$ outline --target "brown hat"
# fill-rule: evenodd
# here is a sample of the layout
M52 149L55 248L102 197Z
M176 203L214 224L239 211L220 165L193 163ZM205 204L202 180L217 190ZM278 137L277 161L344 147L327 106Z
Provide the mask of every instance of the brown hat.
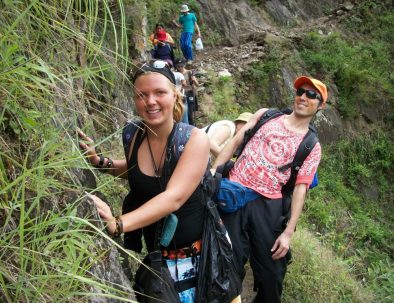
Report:
M326 103L328 97L327 88L325 84L324 84L320 81L316 79L311 78L306 76L299 76L294 82L294 88L297 89L303 85L304 84L309 84L315 87L319 92L322 97L323 104L324 103Z

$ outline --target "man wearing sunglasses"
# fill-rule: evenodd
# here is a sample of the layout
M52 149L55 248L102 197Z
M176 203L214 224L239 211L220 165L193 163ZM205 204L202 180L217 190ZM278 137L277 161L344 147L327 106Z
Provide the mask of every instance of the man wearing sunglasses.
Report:
M284 213L284 207L282 203L282 186L289 181L291 172L290 166L286 169L280 169L292 162L299 146L309 128L309 124L317 112L325 107L328 95L326 85L320 81L306 76L301 76L294 81L295 95L292 114L286 115L281 115L268 121L262 125L248 142L229 173L229 179L255 191L259 197L247 203L244 207L233 213L222 213L222 218L228 230L233 246L237 269L242 279L245 274L244 266L249 257L255 280L257 294L253 302L258 303L273 303L280 302L287 265L291 257L289 251L291 239L303 207L307 191L319 164L321 157L321 145L317 143L305 160L298 171L292 198L290 219L284 228L280 223ZM246 131L253 128L267 109L263 108L257 111L249 121L233 138L219 154L213 166L214 170L228 161L242 142Z

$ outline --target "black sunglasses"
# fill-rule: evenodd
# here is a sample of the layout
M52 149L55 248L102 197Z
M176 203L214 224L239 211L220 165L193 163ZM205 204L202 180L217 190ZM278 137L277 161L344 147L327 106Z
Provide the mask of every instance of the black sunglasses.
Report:
M316 91L311 90L307 90L302 88L298 88L296 92L297 97L298 96L302 96L305 92L307 98L310 99L317 99L321 101L322 101L322 98L320 94L315 92Z

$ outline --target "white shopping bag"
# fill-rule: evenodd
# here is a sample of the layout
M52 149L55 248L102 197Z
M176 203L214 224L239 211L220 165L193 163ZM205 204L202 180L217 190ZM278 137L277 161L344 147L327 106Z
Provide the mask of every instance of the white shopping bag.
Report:
M199 50L203 50L203 44L201 38L197 38L195 42L195 46L196 50L201 51Z

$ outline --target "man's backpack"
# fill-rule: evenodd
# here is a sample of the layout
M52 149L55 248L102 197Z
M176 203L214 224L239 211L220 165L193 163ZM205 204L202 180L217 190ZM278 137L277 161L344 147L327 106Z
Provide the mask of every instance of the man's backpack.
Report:
M291 173L289 181L282 187L282 191L286 222L290 216L291 197L294 189L298 172L307 156L308 156L318 141L317 131L314 125L310 122L308 132L304 137L298 148L293 161L279 168L280 171L285 171L291 167ZM269 121L282 115L290 113L288 111L284 112L278 109L269 109L262 115L254 127L246 131L242 142L234 154L233 159L239 157L242 153L246 145L249 141L260 128L263 125ZM235 162L233 160L230 160L216 170L224 177L227 177ZM314 179L315 187L316 185L317 175L315 175Z

